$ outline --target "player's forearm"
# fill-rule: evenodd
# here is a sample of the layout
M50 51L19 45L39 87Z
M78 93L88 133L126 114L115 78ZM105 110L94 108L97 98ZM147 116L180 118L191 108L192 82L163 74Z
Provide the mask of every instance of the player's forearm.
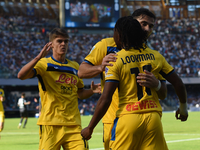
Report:
M179 97L179 101L182 103L186 103L187 101L187 94L185 86L182 81L180 77L174 72L172 73L168 76L166 77L167 81L171 83L173 86L178 97Z
M34 67L37 63L39 60L37 57L35 58L24 66L22 68L18 73L18 76L17 77L22 80L26 79L34 77L33 76L33 72L32 72Z
M79 99L84 99L88 98L93 95L93 91L90 89L83 89L78 91L78 95Z
M167 95L167 91L166 84L165 82L161 82L161 87L157 92L159 99L164 100L165 99Z
M174 85L175 91L177 95L179 98L180 103L186 103L187 101L187 94L186 89L183 83L182 84L178 85L180 84Z
M92 78L96 76L102 72L103 71L101 67L101 65L95 66L88 64L84 62L80 65L78 72L78 73L79 78Z

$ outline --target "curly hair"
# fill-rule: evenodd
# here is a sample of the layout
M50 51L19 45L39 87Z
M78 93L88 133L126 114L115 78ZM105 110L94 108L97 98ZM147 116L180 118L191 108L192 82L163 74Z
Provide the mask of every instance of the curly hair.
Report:
M120 40L122 47L123 48L126 50L128 50L132 47L139 50L141 49L145 49L146 47L144 43L146 43L146 40L147 34L142 28L139 22L131 16L125 16L127 17L122 17L119 19L118 20L115 25L115 30L117 30L118 31Z

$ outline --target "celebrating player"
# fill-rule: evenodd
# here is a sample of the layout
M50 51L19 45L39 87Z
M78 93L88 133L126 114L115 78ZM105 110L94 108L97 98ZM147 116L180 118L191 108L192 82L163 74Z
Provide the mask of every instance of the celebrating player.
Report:
M100 84L94 84L94 82L91 83L91 89L83 89L84 85L82 80L77 76L77 72L79 67L78 63L65 58L67 51L69 39L67 32L63 29L56 28L51 31L49 38L50 42L46 44L39 54L31 61L22 68L18 74L18 78L23 79L31 78L37 76L39 80L39 89L41 100L42 109L41 110L41 114L38 120L37 124L40 125L40 137L39 150L61 149L61 145L65 150L84 150L88 149L87 141L83 139L80 133L82 128L81 127L81 120L79 111L78 106L78 98L83 99L87 98L94 93L99 93L101 89ZM48 58L44 58L50 50L52 48L53 52L52 56Z
M117 47L123 49L117 53L117 58L116 62L112 62L113 66L106 67L105 79L106 81L103 93L98 101L95 112L88 126L82 130L82 136L86 139L90 139L94 128L106 112L112 100L112 96L117 87L119 92L119 108L116 114L116 118L112 130L110 145L109 144L110 149L130 149L134 150L143 149L166 150L168 149L164 137L161 120L162 113L162 109L160 105L156 89L143 87L138 84L136 80L137 75L141 72L144 73L144 68L148 67L155 76L158 77L160 72L161 74L166 76L172 73L173 69L166 61L164 57L160 53L145 46L144 43L147 35L141 27L138 21L129 16L130 17L123 17L118 20L115 26L114 33L114 39ZM180 115L179 117L182 121L186 121L188 116L186 105L186 89L179 89L185 96L179 97L181 106L176 113ZM183 84L179 79L177 84Z
M80 66L78 73L79 77L84 78L91 78L101 73L101 82L102 92L104 87L105 81L105 75L104 70L106 66L112 66L112 63L108 63L111 62L115 62L116 60L116 55L115 53L119 51L115 42L113 38L105 38L96 44L93 48L89 54L85 59L85 60ZM118 100L119 102L118 93L118 89L116 89L115 94L114 92L112 100L113 99L109 108L102 120L103 124L103 138L104 146L105 150L109 150L109 145L111 129L113 125L114 120L116 116L116 112L118 108ZM138 75L138 83L142 86L144 86L150 88L157 88L157 93L160 99L164 99L165 98L167 94L167 90L166 85L162 76L159 76L159 80L155 78L155 77L152 73L147 70L145 70L145 74L142 74L142 73ZM147 9L143 8L139 9L138 9L132 14L133 18L137 19L141 25L143 30L147 32L148 35L150 35L153 29L154 24L156 18L154 14Z

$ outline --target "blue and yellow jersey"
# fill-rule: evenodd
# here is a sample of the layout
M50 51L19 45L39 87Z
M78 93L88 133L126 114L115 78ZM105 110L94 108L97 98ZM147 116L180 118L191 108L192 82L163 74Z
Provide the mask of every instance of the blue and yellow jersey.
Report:
M4 110L3 105L1 99L0 101L0 112L4 112ZM4 90L2 89L0 89L0 97L4 97Z
M119 51L117 48L113 38L107 38L103 39L95 45L93 47L89 54L86 57L84 61L92 65L97 66L97 65L101 65L103 58L107 55L111 53L115 53ZM108 110L104 116L102 122L105 123L112 123L116 116L116 112L118 109L118 104L119 100L118 95L118 91L117 89L113 95L112 102ZM105 81L105 72L102 72L101 75L101 86L103 92Z
M163 56L158 52L149 48L144 49L146 50L141 50L141 53L139 50L131 49L127 51L126 50L122 50L118 52L117 61L113 63L112 67L108 66L106 69L105 78L106 82L118 82L119 84L118 88L119 92L119 108L116 115L118 117L125 114L134 113L141 113L145 112L158 111L161 115L162 110L157 93L156 93L155 89L152 89L140 86L136 81L136 76L137 78L138 73L143 73L145 69L150 67L151 72L155 75L156 78L160 79L160 74L165 77L174 71L173 67L169 65Z
M62 63L56 60L52 57L47 58L43 58L38 62L34 68L35 72L35 76L37 76L39 81L38 85L41 99L41 115L38 120L37 124L40 125L81 125L81 120L79 111L78 106L78 97L77 90L84 87L83 81L77 76L77 72L79 68L79 64L73 61L66 59L66 63Z

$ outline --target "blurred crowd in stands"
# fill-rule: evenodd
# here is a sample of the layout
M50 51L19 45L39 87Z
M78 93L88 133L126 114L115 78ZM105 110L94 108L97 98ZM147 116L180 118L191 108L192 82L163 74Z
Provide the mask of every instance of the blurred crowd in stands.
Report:
M26 17L18 16L19 17L12 16L7 17L0 17L0 78L16 78L17 73L22 66L28 62L39 53L39 52L48 41L48 32L59 25L54 22L49 23L48 19L41 19L33 18L31 19ZM153 49L158 50L175 69L181 77L197 77L200 66L200 20L192 19L184 19L180 20L176 19L169 20L157 20L154 30L148 41L149 46ZM69 49L66 57L72 60L76 61L80 64L84 59L84 58L89 52L95 43L106 37L110 37L113 35L107 34L89 34L69 33L70 35Z
M33 18L18 16L0 16L0 78L16 78L19 69L37 55L46 43L49 41L48 34L53 28L58 27L58 23L44 19ZM175 69L178 74L182 77L195 77L200 76L200 23L199 19L172 19L168 20L157 20L153 32L148 41L148 45L153 49L158 50ZM78 32L74 33L69 32L70 39L68 52L66 58L77 61L80 64L92 48L95 43L106 37L112 37L112 34L88 34L86 33L82 34ZM79 108L82 115L89 114L93 114L99 95L93 95L90 99L79 101ZM200 97L197 90L191 86L188 90L188 99L191 106L198 104L200 104ZM169 106L177 106L178 102L177 97L173 90L168 90L168 97L163 102ZM5 110L9 110L16 109L16 101L17 97L13 95L8 95L7 99L4 103ZM37 105L34 101L34 97L27 97L27 101L29 99L34 102L29 107L31 109L35 109Z

